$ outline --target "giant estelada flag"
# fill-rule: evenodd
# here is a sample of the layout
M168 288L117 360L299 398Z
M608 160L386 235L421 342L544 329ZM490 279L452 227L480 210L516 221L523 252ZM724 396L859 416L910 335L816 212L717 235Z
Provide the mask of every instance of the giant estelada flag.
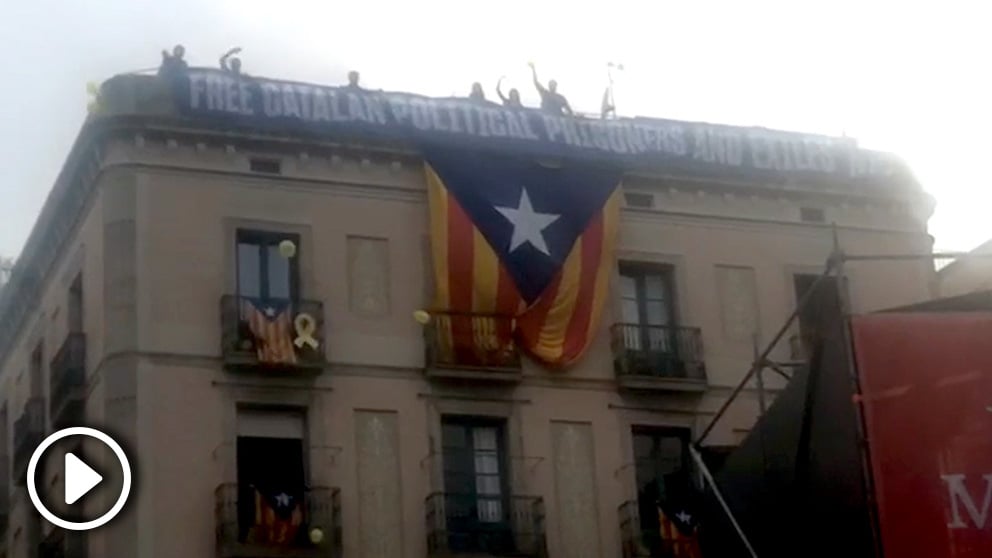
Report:
M564 367L581 357L595 333L610 281L619 211L619 187L622 174L619 170L572 163L551 163L472 152L440 150L426 153L426 168L431 218L431 236L436 288L436 309L446 313L444 324L450 347L478 355L493 354L511 337L525 352L549 367ZM510 320L487 323L478 315L509 316Z

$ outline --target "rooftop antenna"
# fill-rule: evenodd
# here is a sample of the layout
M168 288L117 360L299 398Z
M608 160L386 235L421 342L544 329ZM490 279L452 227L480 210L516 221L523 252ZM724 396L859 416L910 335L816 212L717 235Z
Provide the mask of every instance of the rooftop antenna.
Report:
M607 62L608 85L604 93L601 105L601 118L606 119L613 119L617 118L614 95L613 91L614 87L613 70L623 71L624 67L622 63Z

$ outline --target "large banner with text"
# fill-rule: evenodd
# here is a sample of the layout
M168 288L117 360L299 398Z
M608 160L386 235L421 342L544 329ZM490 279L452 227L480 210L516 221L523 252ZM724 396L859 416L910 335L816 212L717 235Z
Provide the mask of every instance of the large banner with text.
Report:
M367 90L355 87L333 87L252 77L209 69L191 69L174 77L174 94L182 114L220 119L229 125L311 132L333 138L388 140L439 147L452 146L539 157L567 157L614 162L630 169L643 167L706 175L776 177L804 175L835 179L839 183L887 182L910 175L904 164L890 154L861 149L850 139L741 127L648 118L604 119L555 115L536 109L511 109L494 103L458 98L432 98L406 93Z

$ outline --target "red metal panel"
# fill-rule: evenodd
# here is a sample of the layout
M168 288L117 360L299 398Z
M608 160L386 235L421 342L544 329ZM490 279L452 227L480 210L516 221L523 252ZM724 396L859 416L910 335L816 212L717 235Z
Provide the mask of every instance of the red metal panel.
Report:
M886 558L989 558L992 554L992 313L907 314L862 315L852 320L855 351L860 378L878 503L881 534Z

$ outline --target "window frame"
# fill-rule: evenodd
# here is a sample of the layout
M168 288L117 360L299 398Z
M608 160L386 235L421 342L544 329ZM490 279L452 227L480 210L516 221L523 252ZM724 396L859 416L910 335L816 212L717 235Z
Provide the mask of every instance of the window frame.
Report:
M241 259L241 252L240 248L242 244L259 246L259 268L257 269L259 290L258 298L264 300L281 299L285 297L272 297L269 291L269 247L275 247L278 251L278 246L282 241L289 240L295 244L296 252L292 258L288 258L289 278L288 276L289 300L295 302L300 299L300 264L299 259L301 255L300 234L296 233L245 228L236 228L234 238L235 266L235 289L238 297L246 297L242 290Z
M675 300L678 292L675 283L675 266L671 264L653 263L621 262L618 267L618 271L621 278L626 277L633 279L635 283L635 294L634 299L638 312L638 321L632 325L649 327L653 326L675 328L679 323L678 309ZM648 320L648 302L664 302L665 311L668 319L666 324L651 324ZM665 298L661 300L648 298L646 280L647 276L657 276L662 278ZM621 302L631 299L625 296L621 286L620 298Z
M495 531L505 530L510 527L512 508L510 485L510 460L508 455L507 434L508 423L504 418L469 415L455 415L447 414L441 416L441 447L443 490L446 496L464 496L471 499L473 506L471 519L466 525L455 527L448 525L448 531L458 531L459 527L466 532ZM477 489L477 479L480 474L476 469L475 460L477 454L472 433L481 428L496 428L497 459L499 470L498 474L500 491L499 498L502 507L499 521L485 521L479 518L478 512L480 500L493 500L492 495L480 494ZM445 464L453 451L464 450L471 464L471 470L456 471L456 474L470 476L472 480L471 491L462 492L448 486L448 468ZM466 436L465 445L457 448L447 445L444 433L445 427L450 425L460 428ZM446 513L445 522L449 522L451 518Z

